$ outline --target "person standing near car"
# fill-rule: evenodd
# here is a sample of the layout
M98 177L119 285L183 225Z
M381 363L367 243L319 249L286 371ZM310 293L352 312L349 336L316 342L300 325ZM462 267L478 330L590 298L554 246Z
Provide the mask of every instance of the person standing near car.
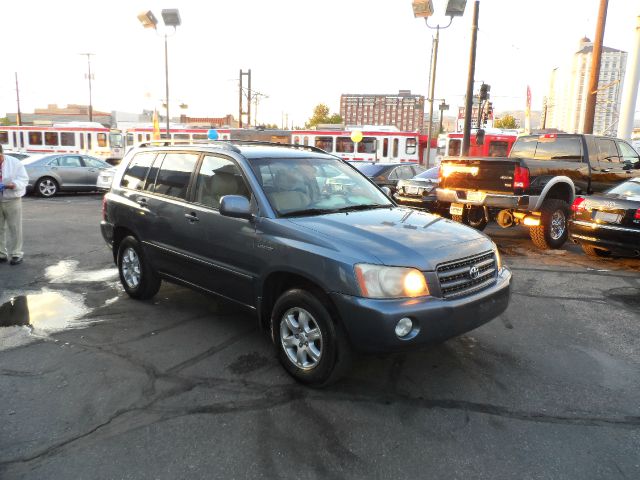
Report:
M10 265L17 265L23 262L22 215L22 197L26 192L26 187L28 183L28 175L22 163L15 158L3 155L2 147L0 144L0 263L10 261Z

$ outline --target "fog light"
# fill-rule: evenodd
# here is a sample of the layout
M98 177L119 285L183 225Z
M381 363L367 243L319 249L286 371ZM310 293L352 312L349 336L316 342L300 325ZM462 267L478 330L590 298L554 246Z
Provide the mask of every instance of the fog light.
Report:
M526 216L523 221L524 225L527 226L539 226L540 224L540 217Z
M404 317L399 320L395 328L395 332L398 337L404 337L411 332L413 328L413 324L411 318Z

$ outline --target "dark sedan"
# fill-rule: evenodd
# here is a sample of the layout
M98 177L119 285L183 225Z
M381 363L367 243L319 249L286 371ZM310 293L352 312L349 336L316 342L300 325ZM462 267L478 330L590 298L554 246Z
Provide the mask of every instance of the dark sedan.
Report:
M640 178L635 178L624 182L602 194L593 195L586 198L582 197L577 197L572 205L573 217L570 223L570 236L573 241L580 244L585 253L591 256L602 256L611 254L640 257Z
M403 205L421 209L444 216L448 216L449 205L438 201L436 191L439 181L439 167L433 167L419 174L413 178L405 180L400 180L397 184L397 191L393 196L397 203Z
M410 179L425 171L425 168L415 163L402 163L398 162L392 163L351 162L351 164L377 184L380 187L388 187L392 194L396 192L397 185L400 180L405 180Z

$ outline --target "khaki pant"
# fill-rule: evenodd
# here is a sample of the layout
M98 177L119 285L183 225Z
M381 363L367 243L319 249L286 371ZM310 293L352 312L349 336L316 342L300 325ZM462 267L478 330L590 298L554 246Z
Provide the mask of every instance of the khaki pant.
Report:
M0 201L0 257L16 257L23 258L22 213L22 200L20 198L10 200Z

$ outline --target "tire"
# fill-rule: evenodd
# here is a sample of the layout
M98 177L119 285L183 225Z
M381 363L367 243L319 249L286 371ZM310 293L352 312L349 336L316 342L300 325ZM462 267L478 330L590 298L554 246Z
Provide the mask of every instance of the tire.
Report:
M152 268L146 258L138 240L130 235L122 240L119 246L117 257L117 265L121 282L125 290L130 297L141 300L152 298L158 291L162 282L159 277Z
M37 195L45 198L49 198L54 196L59 190L59 186L56 180L50 177L43 177L38 180L35 185L35 191Z
M485 207L471 207L470 209L465 211L467 219L465 223L475 229L481 231L485 229L488 223L488 213Z
M604 257L610 254L609 250L597 247L587 244L581 244L581 247L585 254L591 257Z
M530 227L530 236L535 246L542 249L557 249L563 246L568 237L568 220L570 213L569 204L562 200L556 199L548 199L542 204L541 211L541 225Z
M285 369L294 379L309 386L320 387L326 386L340 379L349 368L351 357L350 349L344 332L340 325L336 323L327 309L316 295L301 289L291 289L282 294L276 302L272 311L271 320L272 333L279 360Z
M485 229L488 223L487 217L487 213L483 207L472 207L472 208L464 210L463 215L451 215L451 219L459 223L462 223L471 227L477 230L482 231Z

